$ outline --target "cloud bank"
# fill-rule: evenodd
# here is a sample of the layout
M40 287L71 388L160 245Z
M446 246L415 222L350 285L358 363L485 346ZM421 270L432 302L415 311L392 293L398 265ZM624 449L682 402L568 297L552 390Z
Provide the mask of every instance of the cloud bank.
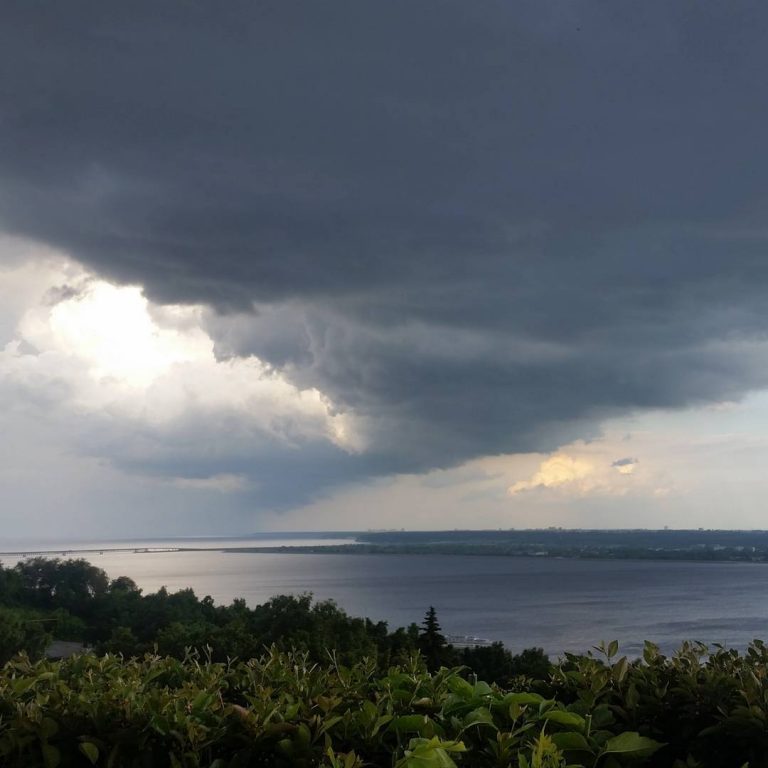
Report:
M80 265L91 286L67 279L21 324L20 343L4 351L7 383L27 398L77 405L81 448L137 471L233 488L241 482L271 508L288 507L330 487L374 476L421 472L495 454L553 451L576 438L596 436L604 419L630 411L736 399L767 384L765 300L768 286L764 77L768 10L751 3L712 4L646 3L422 2L236 2L215 8L183 4L74 2L44 10L25 2L7 3L0 34L0 228L25 242L40 243ZM113 304L117 296L144 311L141 328L126 327L118 355L91 325L85 342L73 324L94 301ZM110 441L104 414L142 426L127 440ZM30 258L17 250L2 254L9 268ZM40 374L41 360L51 360L56 377ZM142 391L112 400L116 388Z

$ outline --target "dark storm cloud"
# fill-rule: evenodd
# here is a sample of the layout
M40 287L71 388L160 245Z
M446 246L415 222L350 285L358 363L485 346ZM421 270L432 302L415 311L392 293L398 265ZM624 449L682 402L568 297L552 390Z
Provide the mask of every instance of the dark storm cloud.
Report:
M113 414L58 414L59 430L74 436L79 453L108 459L123 470L139 476L159 479L204 480L228 474L247 479L244 490L252 513L267 508L282 509L300 505L353 479L358 481L402 471L408 464L394 456L353 454L319 437L299 433L302 424L283 423L281 431L271 422L269 430L248 420L248 415L240 412L221 410L184 415L166 422L141 424L139 429L129 423L117 424Z
M206 302L225 314L209 320L221 355L257 353L301 385L316 386L364 420L372 440L366 457L318 463L334 482L361 474L442 466L485 453L551 448L561 441L593 432L598 418L630 408L669 407L738 395L767 382L766 367L749 344L765 335L768 157L765 151L768 11L759 3L617 2L281 2L4 4L0 29L0 222L7 231L50 242L112 279L140 283L156 302Z

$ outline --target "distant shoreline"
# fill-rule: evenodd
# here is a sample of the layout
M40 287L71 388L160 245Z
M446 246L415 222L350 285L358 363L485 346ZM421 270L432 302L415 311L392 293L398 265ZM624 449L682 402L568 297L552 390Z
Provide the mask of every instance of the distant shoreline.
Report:
M510 549L500 545L420 544L374 544L361 542L339 545L298 545L226 547L216 546L192 547L110 547L67 549L23 550L0 552L0 557L26 558L39 557L77 558L89 555L117 554L160 554L194 552L220 552L230 554L345 555L407 555L411 556L422 555L500 557L534 559L568 559L600 561L684 562L715 563L740 563L763 564L768 563L768 551L703 550L699 549L675 550L642 550L618 548L578 549L570 548L535 551L520 549Z
M240 537L226 537L64 542L8 542L0 557L27 558L36 556L51 557L75 557L121 553L151 554L212 551L228 553L354 555L441 555L608 560L768 563L768 530L721 530L575 529L547 528L535 529L421 531L384 530L349 532L301 533L263 533Z
M760 557L748 556L740 557L726 554L710 556L704 556L696 551L639 553L623 553L619 551L591 552L552 552L542 553L519 551L508 551L492 546L485 548L471 546L464 549L459 547L445 548L426 546L380 546L361 543L337 546L299 546L230 548L215 550L232 554L315 554L326 555L330 554L351 555L427 555L460 556L503 557L533 559L573 559L599 561L615 561L620 560L664 562L743 563L763 564L768 563L768 553ZM189 548L178 551L201 551Z

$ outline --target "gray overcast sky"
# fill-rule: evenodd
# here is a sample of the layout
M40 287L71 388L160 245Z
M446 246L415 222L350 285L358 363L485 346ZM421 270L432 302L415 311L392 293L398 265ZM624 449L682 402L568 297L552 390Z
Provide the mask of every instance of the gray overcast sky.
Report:
M764 391L768 385L766 301L768 297L767 8L759 2L386 2L31 3L10 1L0 9L0 390L3 400L0 487L4 520L13 532L67 531L73 519L99 533L237 532L262 527L446 526L563 523L578 525L761 525Z

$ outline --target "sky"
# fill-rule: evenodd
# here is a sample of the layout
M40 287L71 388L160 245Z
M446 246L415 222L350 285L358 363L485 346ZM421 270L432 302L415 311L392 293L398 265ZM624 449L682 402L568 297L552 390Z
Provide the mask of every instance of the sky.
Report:
M6 536L134 536L229 535L261 530L356 530L369 528L650 527L768 527L764 504L768 483L768 155L765 151L768 9L761 3L626 2L359 0L202 3L106 2L32 3L8 0L0 13L0 518Z

